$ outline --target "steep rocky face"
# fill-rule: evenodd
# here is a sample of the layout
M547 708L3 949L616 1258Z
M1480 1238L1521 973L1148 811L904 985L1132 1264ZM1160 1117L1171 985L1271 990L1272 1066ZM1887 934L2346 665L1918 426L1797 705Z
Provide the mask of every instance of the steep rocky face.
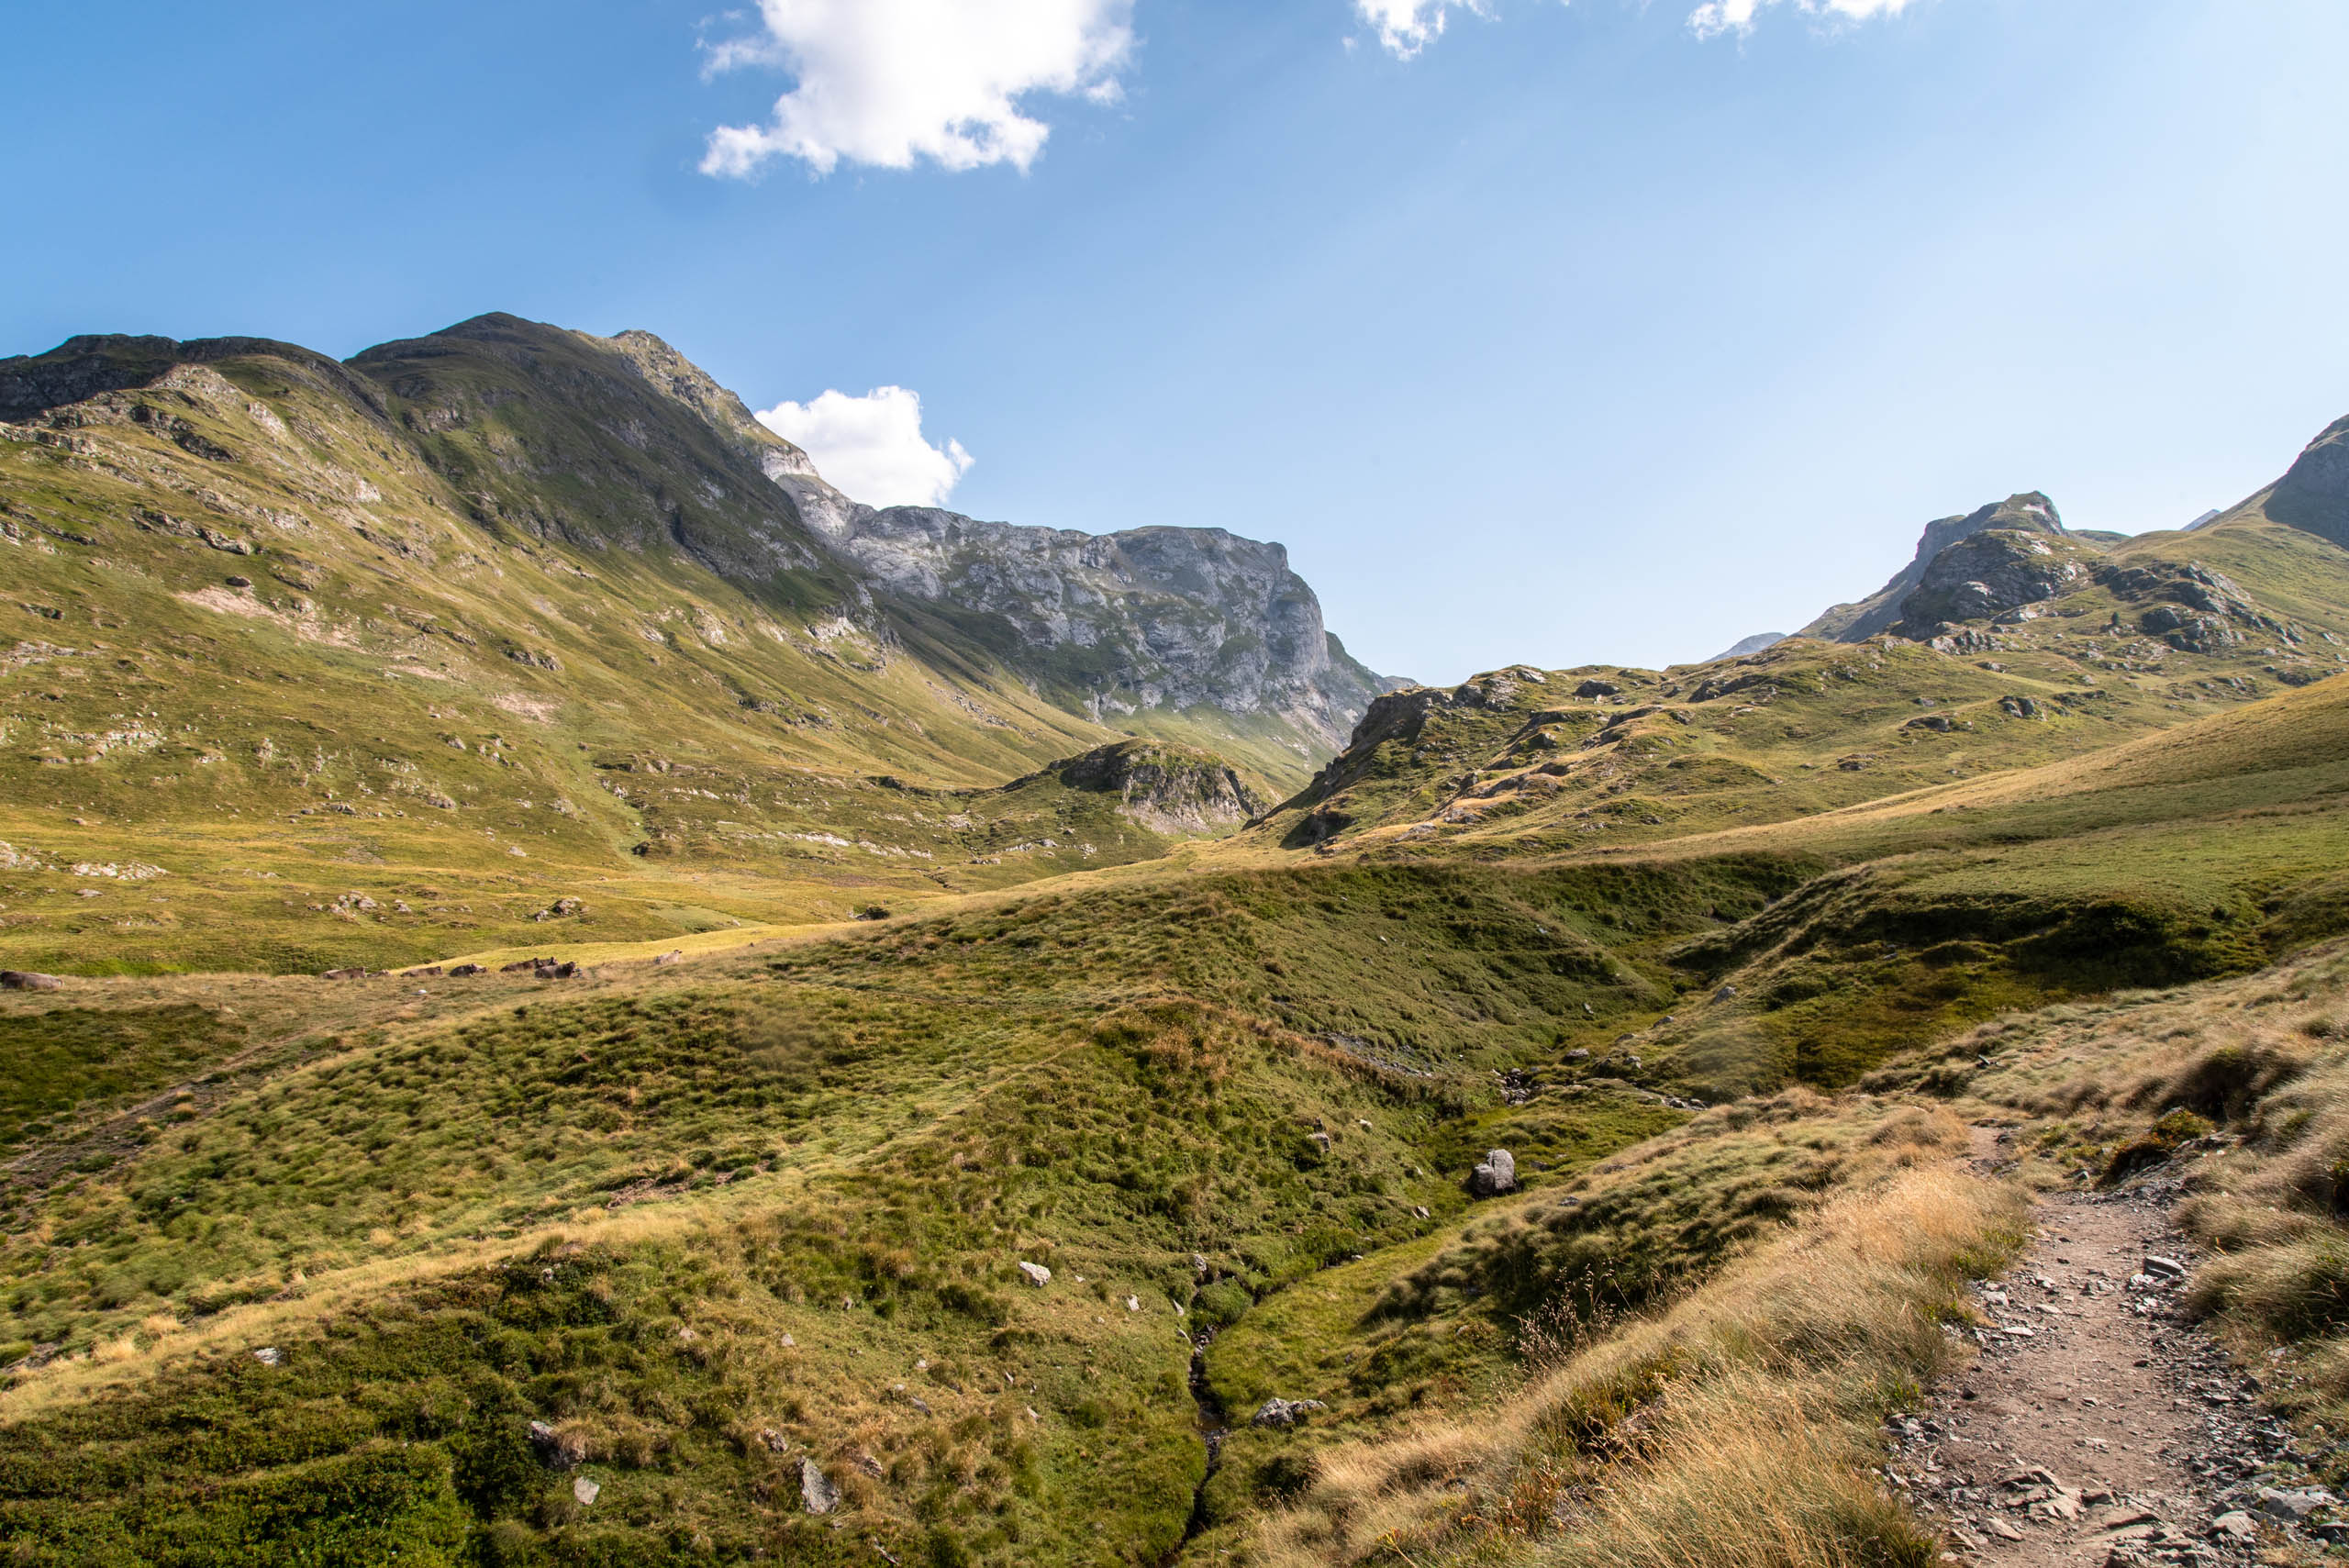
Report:
M2085 581L2089 570L2069 541L2025 530L1998 528L1974 533L1943 549L1928 562L1915 588L1902 598L1897 633L1920 639L1942 635L1952 622L1982 619L2031 618L2037 606Z
M2349 417L2334 422L2306 448L2285 476L2275 486L2266 503L2268 517L2349 549Z
M1048 694L1105 723L1143 710L1207 707L1280 717L1334 750L1379 687L1379 678L1351 658L1324 627L1317 596L1289 567L1285 548L1213 528L1153 528L1106 535L983 521L932 506L867 507L831 489L809 465L772 454L765 471L824 545L881 591L923 604L1026 673Z
M1915 554L1909 565L1874 594L1858 602L1836 606L1803 628L1798 635L1847 642L1862 641L1890 628L1906 615L1905 600L1920 586L1935 560L1953 546L1990 529L2065 537L2068 534L2052 500L2036 491L2016 495L1967 514L1941 518L1926 525Z

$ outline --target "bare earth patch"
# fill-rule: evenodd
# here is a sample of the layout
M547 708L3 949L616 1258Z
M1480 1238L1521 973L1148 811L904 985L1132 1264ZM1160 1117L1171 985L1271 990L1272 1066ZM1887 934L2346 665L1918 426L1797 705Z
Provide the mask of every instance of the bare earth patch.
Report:
M2288 1544L2279 1515L2299 1497L2262 1485L2260 1471L2289 1451L2289 1432L2258 1404L2259 1386L2180 1311L2193 1258L2158 1205L2127 1195L2057 1194L2037 1206L2032 1245L2005 1280L1976 1284L1979 1353L1973 1366L1940 1391L1923 1416L1897 1418L1889 1473L1926 1516L1944 1524L1954 1552L1997 1568L2251 1563L2266 1547Z
M509 693L496 695L490 699L495 706L505 711L540 722L550 722L561 705L553 700L534 697L520 694Z

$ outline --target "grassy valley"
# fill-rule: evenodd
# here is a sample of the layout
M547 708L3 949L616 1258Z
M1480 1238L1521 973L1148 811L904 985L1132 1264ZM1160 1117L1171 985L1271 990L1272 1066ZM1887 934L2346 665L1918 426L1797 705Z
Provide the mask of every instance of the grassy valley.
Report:
M388 346L341 367L275 344L176 357L14 425L0 459L18 609L0 744L0 962L59 980L0 996L0 1540L21 1563L1929 1564L1941 1528L1881 1482L1886 1425L1967 1364L1981 1280L2022 1251L2036 1194L2162 1183L2207 1249L2191 1310L2265 1366L2304 1476L2344 1483L2337 1048L2349 1016L2349 552L2254 500L2207 528L2128 539L2056 532L2017 497L1858 607L1880 619L1694 668L1511 669L1381 696L1318 774L1273 768L1301 731L1278 712L1095 710L941 613L887 598L758 484L763 441L649 339L536 347L594 395L533 403L499 337ZM640 398L609 356L652 367Z

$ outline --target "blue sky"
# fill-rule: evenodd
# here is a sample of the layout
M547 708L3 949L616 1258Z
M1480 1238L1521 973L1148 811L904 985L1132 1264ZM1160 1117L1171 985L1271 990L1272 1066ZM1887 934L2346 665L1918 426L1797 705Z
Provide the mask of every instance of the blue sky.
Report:
M1705 21L1697 0L1508 0L1439 13L1426 1L779 0L735 13L671 2L90 4L12 9L0 77L16 232L0 252L0 352L37 351L78 330L273 335L340 354L495 308L606 333L638 326L661 333L761 408L896 385L915 392L958 510L1082 529L1206 524L1284 541L1352 649L1378 669L1441 681L1508 662L1688 661L1874 587L1906 558L1924 520L2038 486L2080 528L2174 527L2258 487L2349 403L2349 312L2341 308L2349 7L2334 0L1788 0Z

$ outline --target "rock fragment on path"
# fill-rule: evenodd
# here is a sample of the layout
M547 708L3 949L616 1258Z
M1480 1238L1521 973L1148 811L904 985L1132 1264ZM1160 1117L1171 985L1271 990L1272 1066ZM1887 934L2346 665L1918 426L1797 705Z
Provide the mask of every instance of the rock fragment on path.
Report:
M2297 1523L2305 1521L2321 1509L2333 1506L2338 1500L2330 1491L2322 1488L2278 1488L2271 1486L2261 1488L2256 1496L2255 1506L2260 1512L2273 1518Z
M2222 1514L2213 1520L2211 1529L2212 1538L2241 1542L2255 1541L2258 1534L2258 1522L2248 1513L2238 1509Z

